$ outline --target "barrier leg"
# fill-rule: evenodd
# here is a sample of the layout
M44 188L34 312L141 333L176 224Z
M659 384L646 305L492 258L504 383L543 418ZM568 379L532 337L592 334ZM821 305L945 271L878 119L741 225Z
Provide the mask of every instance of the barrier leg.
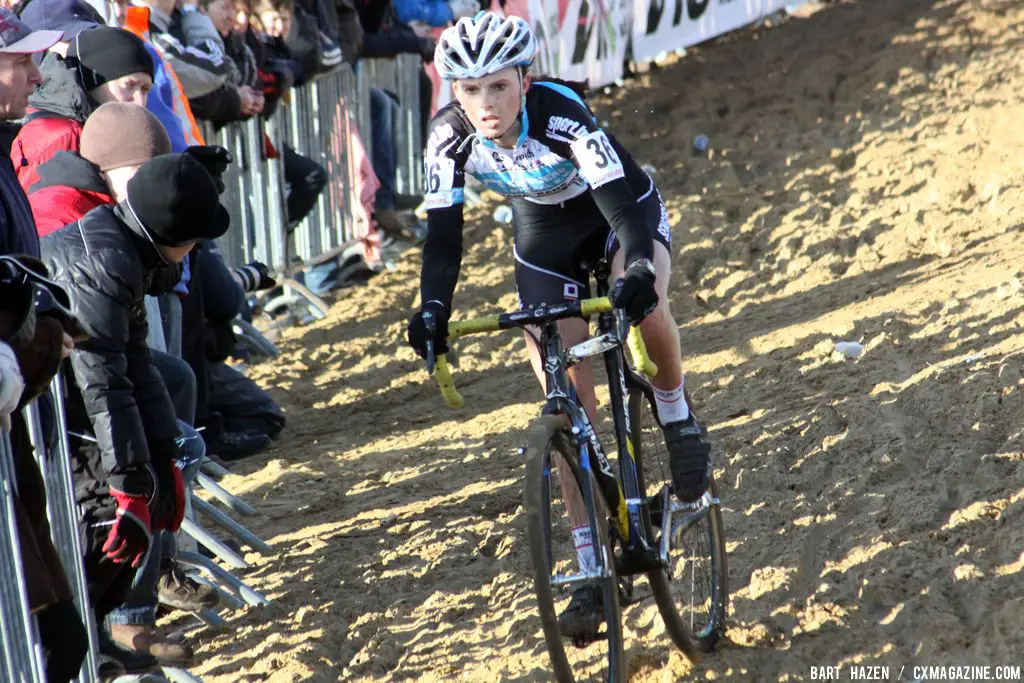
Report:
M254 516L258 513L254 508L243 500L232 494L222 487L208 476L200 472L197 476L196 480L201 486L222 503L237 513L246 516Z
M280 351L276 346L254 327L246 321L240 318L236 318L232 323L233 330L237 336L241 336L251 350L267 358L273 358L279 355Z
M305 286L292 278L286 278L281 283L286 289L292 291L306 301L309 309L313 316L319 319L325 318L330 307L322 298L318 296Z
M197 571L190 572L190 577L194 580L213 589L217 592L222 604L234 610L242 609L245 604L232 593L224 589L216 582ZM205 609L196 615L208 623L210 623L207 617L211 614L223 623L224 623L217 613L209 609Z
M232 473L230 471L209 458L204 456L204 457L201 467L202 471L208 474L208 475L220 478L227 476Z
M202 679L195 676L184 670L172 667L162 667L166 679L174 683L202 683Z
M181 530L193 538L199 543L209 549L216 555L234 568L244 569L250 566L246 561L208 531L193 521L186 518L182 523Z
M261 606L269 604L269 600L224 569L218 566L211 560L196 553L180 552L177 559L182 563L206 571L217 580L234 591L248 604L254 606Z
M196 510L208 516L216 523L231 533L242 542L264 555L271 555L275 552L268 544L226 514L207 502L192 495L192 504Z
M224 631L228 629L228 622L213 610L206 608L194 614L194 616L204 622L208 627L218 631ZM241 608L242 603L232 596L235 602L239 604L239 608ZM221 596L229 594L219 588Z

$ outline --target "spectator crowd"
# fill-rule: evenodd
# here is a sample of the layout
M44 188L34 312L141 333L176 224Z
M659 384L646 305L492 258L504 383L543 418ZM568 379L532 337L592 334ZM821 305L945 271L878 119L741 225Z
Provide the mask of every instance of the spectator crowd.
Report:
M0 366L0 427L9 434L17 481L16 514L30 608L37 622L49 682L76 678L88 648L86 633L48 527L45 491L22 408L33 402L42 417L45 451L54 454L59 433L67 435L89 599L99 627L100 679L157 671L161 665L188 666L196 657L190 644L157 628L158 609L198 611L217 605L217 591L193 579L176 560L177 536L186 512L186 492L205 458L226 463L260 453L285 430L285 416L273 399L236 368L245 355L234 337L233 321L251 316L255 294L279 287L268 267L256 261L236 270L228 266L216 241L235 227L220 200L233 159L227 149L204 143L204 132L243 120L264 121L289 103L292 90L362 59L415 54L430 63L435 45L429 30L478 11L476 0L227 0L135 0L108 5L110 21L83 0L27 0L0 10ZM372 88L370 158L377 187L371 214L380 230L402 240L416 237L411 210L421 198L396 192L398 100L394 92ZM288 231L300 224L332 181L321 163L264 134L264 153L284 166ZM425 129L431 109L431 80L420 72L421 120ZM318 291L341 283L322 272L305 274ZM62 386L66 411L57 411L51 387Z

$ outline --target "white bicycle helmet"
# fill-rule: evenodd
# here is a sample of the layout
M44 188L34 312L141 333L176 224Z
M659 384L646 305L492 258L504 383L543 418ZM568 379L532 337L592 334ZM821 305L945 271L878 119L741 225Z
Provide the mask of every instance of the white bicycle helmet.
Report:
M509 67L531 65L537 50L536 38L528 23L518 16L503 17L493 12L480 12L476 16L463 18L454 25L444 30L436 47L434 63L441 77L447 80L482 77Z

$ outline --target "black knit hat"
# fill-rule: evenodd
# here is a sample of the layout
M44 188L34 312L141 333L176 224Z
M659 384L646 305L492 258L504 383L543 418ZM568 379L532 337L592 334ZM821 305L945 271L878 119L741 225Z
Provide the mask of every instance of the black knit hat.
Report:
M85 90L90 91L108 82L133 73L145 73L153 77L154 73L153 59L142 40L133 34L123 29L104 26L99 26L81 32L72 40L67 56L77 61L81 83Z
M219 194L213 179L205 168L189 154L176 153L157 156L145 163L127 183L127 205L157 245L183 246L191 242L218 238L226 232L231 221L227 211L219 202Z

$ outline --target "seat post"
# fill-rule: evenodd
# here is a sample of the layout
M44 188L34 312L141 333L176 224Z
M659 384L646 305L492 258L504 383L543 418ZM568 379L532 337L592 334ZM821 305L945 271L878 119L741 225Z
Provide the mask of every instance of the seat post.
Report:
M596 292L597 296L602 297L607 296L609 291L609 285L608 281L610 276L610 267L607 259L601 258L594 266L593 271L593 275L596 281Z

